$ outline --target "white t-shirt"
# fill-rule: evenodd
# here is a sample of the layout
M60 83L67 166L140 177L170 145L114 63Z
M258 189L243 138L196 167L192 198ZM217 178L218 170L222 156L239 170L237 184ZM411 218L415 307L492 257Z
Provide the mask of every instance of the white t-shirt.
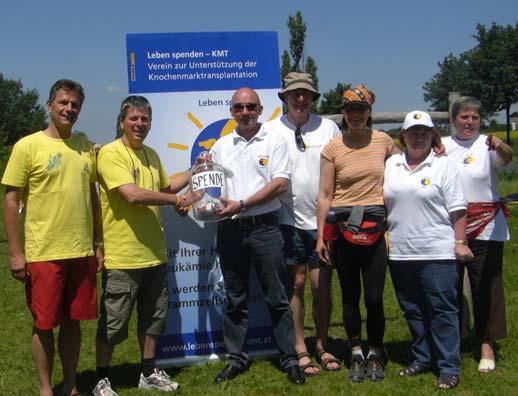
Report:
M449 160L456 165L458 171L461 177L468 202L500 202L498 173L504 169L509 171L513 168L511 163L504 168L497 159L496 151L489 151L486 142L487 136L480 135L468 140L460 140L455 137L447 137L442 139ZM497 214L494 220L487 224L482 232L476 239L483 240L504 241L509 239L509 234L507 224L501 209Z
M408 166L404 154L393 155L386 161L384 184L384 197L387 210L388 231L390 246L389 256L391 260L433 260L454 259L455 237L450 213L462 209L466 209L467 205L461 181L455 166L449 162L446 157L435 157L432 152L425 160L412 171Z
M272 132L281 134L285 139L287 143L291 168L291 177L289 189L286 193L280 196L281 206L279 213L281 224L285 224L308 230L316 229L316 207L319 188L320 164L320 153L325 144L335 137L341 135L338 127L333 121L311 114L308 122L301 127L302 138L306 146L306 151L298 150L295 140L295 133L296 128L288 119L286 115L268 122L263 126Z
M218 139L210 151L213 161L224 167L228 172L227 176L228 190L228 200L244 200L254 194L275 178L281 177L289 180L290 176L288 152L286 142L281 135L270 132L262 126L256 135L248 141L239 135L235 129L232 133ZM279 198L276 198L261 205L255 206L240 213L239 217L253 216L278 210L280 206Z

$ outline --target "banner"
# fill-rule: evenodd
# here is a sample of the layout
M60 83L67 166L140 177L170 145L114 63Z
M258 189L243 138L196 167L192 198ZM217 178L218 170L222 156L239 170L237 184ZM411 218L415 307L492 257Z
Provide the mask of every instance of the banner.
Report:
M256 90L264 107L261 122L280 116L281 108L277 93L280 86L277 34L273 32L218 32L206 33L130 34L126 36L129 93L146 95L152 106L152 128L145 142L157 151L168 173L174 175L190 167L200 152L210 149L218 138L232 132L236 124L230 115L231 96L236 89L246 86ZM160 366L182 365L221 357L225 352L222 334L222 313L226 300L223 280L215 247L216 223L205 223L194 220L191 214L183 219L172 208L163 208L162 213L163 224L168 246L168 273L169 309L167 326L157 348L156 357ZM269 316L256 278L250 294L248 346L249 354L270 356L277 353Z

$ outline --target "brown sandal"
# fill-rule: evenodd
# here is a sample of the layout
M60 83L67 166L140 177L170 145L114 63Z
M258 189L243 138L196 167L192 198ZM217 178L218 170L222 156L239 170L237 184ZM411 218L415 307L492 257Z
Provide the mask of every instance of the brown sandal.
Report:
M310 368L314 368L319 369L319 367L312 362L311 359L311 355L307 352L301 352L297 354L298 361L299 360L305 357L307 357L311 360L309 362L305 364L300 364L299 362L299 366L301 370L305 376L315 376L319 374L319 371L315 373L306 373L306 369Z
M322 355L326 353L330 353L323 349L317 349L316 353L317 355L317 361L325 371L339 371L341 368L341 361L335 357L322 358ZM331 363L335 363L339 366L334 368L330 368L327 366Z

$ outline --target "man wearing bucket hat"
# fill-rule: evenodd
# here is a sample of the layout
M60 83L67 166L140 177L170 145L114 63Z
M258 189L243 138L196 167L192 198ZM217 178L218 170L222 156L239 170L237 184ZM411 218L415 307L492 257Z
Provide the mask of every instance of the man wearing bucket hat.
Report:
M321 261L315 253L316 239L316 204L319 187L319 175L320 153L323 146L333 138L340 135L337 125L332 121L310 113L311 106L321 95L315 88L311 76L305 73L292 72L287 74L284 80L284 87L278 94L280 99L287 105L288 111L281 117L265 124L265 128L270 129L282 135L287 142L291 168L291 178L288 191L280 197L282 206L279 212L281 227L285 243L285 250L287 269L287 288L295 325L295 345L300 365L306 376L319 374L319 369L311 360L303 335L304 317L304 292L308 270L313 298L312 311L316 329L316 348L317 358L324 370L339 370L341 366L339 360L326 350L331 308L330 285L332 269L328 262Z

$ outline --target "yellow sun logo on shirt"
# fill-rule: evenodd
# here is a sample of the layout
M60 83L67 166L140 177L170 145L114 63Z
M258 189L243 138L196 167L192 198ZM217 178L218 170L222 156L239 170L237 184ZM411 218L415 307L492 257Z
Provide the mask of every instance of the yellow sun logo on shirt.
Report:
M470 155L468 155L468 156L464 158L463 163L463 164L468 165L473 163L474 162L474 158Z
M269 157L261 157L258 162L259 162L259 166L260 165L263 167L267 166L269 161L268 158Z
M427 177L426 177L421 180L421 185L426 187L430 186L431 182L431 179Z

